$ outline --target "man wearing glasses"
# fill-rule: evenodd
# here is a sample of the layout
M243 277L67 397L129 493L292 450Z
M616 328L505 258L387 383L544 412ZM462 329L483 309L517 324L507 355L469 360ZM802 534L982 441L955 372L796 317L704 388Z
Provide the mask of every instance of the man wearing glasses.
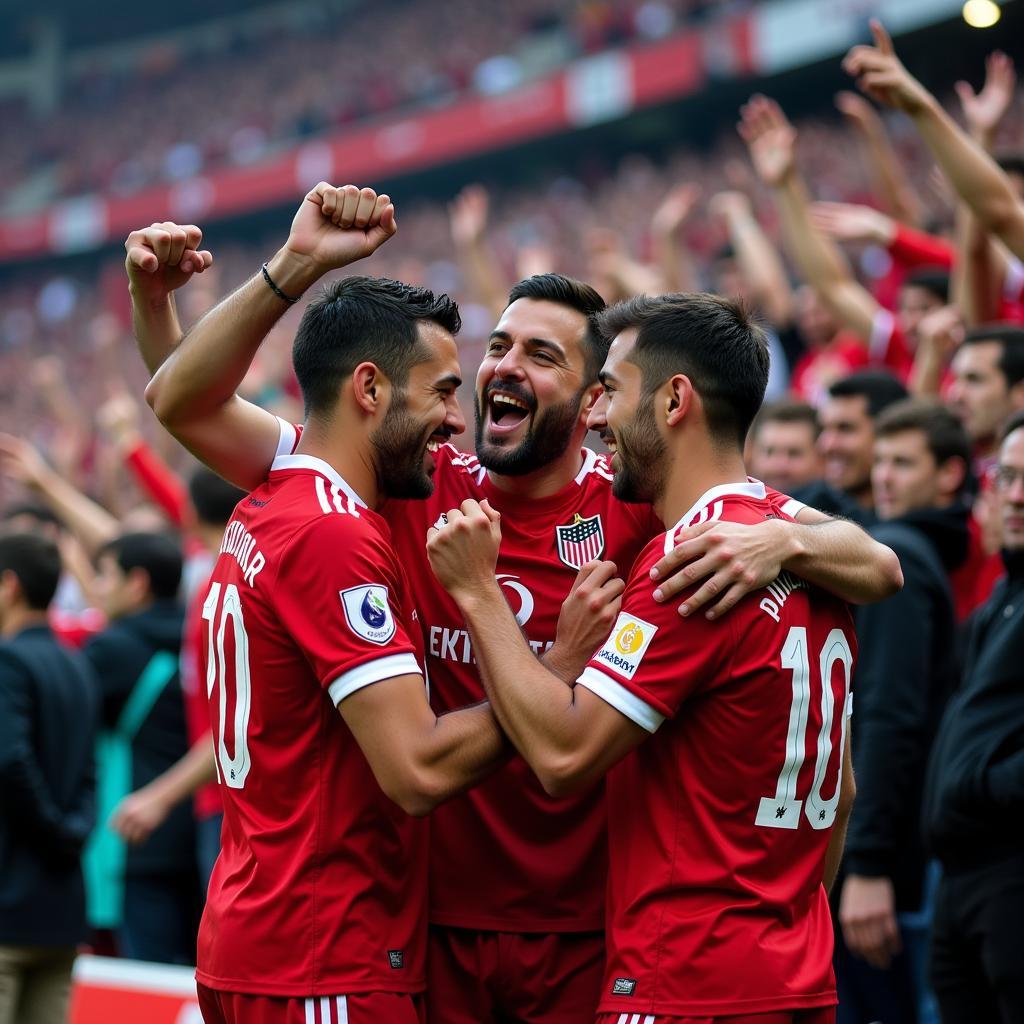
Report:
M1015 414L1004 429L993 478L1003 531L1003 557L1008 574L975 616L969 641L962 687L948 704L930 756L923 810L925 839L943 865L943 878L937 895L930 972L944 1024L983 1020L1008 1022L1024 1019L1024 959L1020 954L1019 929L1024 910L1024 684L1021 667L1024 662L1024 413Z

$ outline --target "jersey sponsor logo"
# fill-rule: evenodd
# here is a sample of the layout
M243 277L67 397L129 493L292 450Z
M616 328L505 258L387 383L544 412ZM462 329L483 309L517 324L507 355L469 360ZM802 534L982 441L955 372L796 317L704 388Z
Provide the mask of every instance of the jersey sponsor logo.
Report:
M388 950L388 958L391 969L402 969L404 966L404 951L400 950Z
M576 512L572 523L559 525L555 527L557 550L560 561L568 567L577 571L590 561L600 558L605 548L605 540L603 526L600 514L585 518Z
M658 627L643 620L620 612L614 628L606 643L596 654L595 658L628 679L632 679L644 656Z
M429 627L428 650L430 656L445 661L462 664L476 664L469 631L463 628L432 625ZM527 641L532 651L539 657L553 646L554 640L537 640L526 637Z
M627 978L615 978L613 984L611 994L614 996L633 996L637 982L635 979Z
M370 584L351 588L339 592L346 619L351 630L358 636L372 643L383 646L392 639L396 631L396 625L388 601L388 587Z
M535 608L535 601L533 595L526 586L519 582L520 577L510 574L497 574L496 579L501 586L515 593L519 600L519 609L515 610L515 605L510 600L510 606L514 613L517 622L520 627L526 626Z

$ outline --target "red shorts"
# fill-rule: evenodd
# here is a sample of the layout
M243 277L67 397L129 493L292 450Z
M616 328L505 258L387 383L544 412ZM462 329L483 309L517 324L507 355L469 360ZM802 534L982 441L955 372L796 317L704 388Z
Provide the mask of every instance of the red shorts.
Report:
M197 983L199 1004L205 1024L424 1024L423 996L402 995L391 993L372 993L309 998L250 995L213 990Z
M498 1021L514 1020L522 1024L593 1024L603 979L605 945L603 933L506 933L432 926L429 935L427 978L427 1019L430 1024L493 1024Z
M694 1017L676 1017L621 1013L607 1013L598 1015L597 1020L598 1024L836 1024L836 1006L826 1007L789 1011L734 1016Z

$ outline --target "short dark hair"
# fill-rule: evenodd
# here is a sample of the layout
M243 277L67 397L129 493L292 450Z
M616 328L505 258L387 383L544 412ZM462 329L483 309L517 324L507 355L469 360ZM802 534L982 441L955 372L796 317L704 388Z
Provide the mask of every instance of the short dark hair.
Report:
M434 322L454 335L461 329L461 320L456 303L446 295L390 279L355 276L328 283L304 311L293 345L293 365L303 397L307 416L328 413L336 403L341 384L362 361L375 363L398 391L404 387L411 367L429 357L429 353L420 343L416 324L421 321Z
M962 344L967 345L982 344L988 342L998 342L1001 346L1001 353L998 364L1000 370L1007 380L1007 386L1011 387L1024 379L1024 327L1013 323L1001 322L981 325L967 331Z
M36 502L26 501L6 507L2 517L5 522L21 516L31 518L41 525L62 526L61 520L50 508Z
M123 534L104 544L97 553L97 559L110 554L116 561L122 572L127 573L136 568L144 569L149 578L151 596L156 599L174 599L177 595L182 575L183 561L181 548L175 540L163 533L136 532Z
M49 606L56 592L62 570L62 561L58 547L52 540L38 534L21 532L0 532L0 574L9 571L15 575L28 605L32 610L45 611Z
M831 398L839 398L864 397L869 415L873 420L887 407L908 397L908 392L903 384L887 371L874 369L867 369L854 372L834 382L827 390Z
M1009 435L1016 431L1024 427L1024 410L1019 410L1012 415L1003 426L1000 438L1000 443L1006 440Z
M792 399L781 399L762 406L754 422L753 429L755 433L762 426L768 423L802 423L807 425L816 439L820 433L821 427L817 411L813 405L803 401Z
M583 339L584 361L584 372L587 384L596 383L599 371L606 357L609 343L597 328L596 316L607 308L605 301L593 287L576 279L553 273L544 273L525 278L513 285L508 297L508 305L522 298L540 301L546 301L566 306L580 313L586 318L587 326Z
M947 408L937 401L919 398L909 398L893 404L881 413L875 423L875 438L890 436L908 431L919 431L924 435L929 449L938 466L953 458L958 458L969 468L971 461L971 442L960 420Z
M709 432L716 440L742 448L748 429L763 401L769 373L769 355L766 335L741 303L709 293L679 293L653 298L638 296L614 305L598 316L599 327L609 342L626 329L638 328L637 340L630 360L641 368L645 388L651 393L675 373L687 374L701 399Z
M1013 174L1024 177L1024 152L1020 151L1006 151L996 155L996 161L999 167L1007 174Z
M935 266L927 266L915 270L907 274L902 283L901 287L916 287L927 291L939 299L945 304L949 302L950 275L947 269Z
M207 525L223 527L228 523L236 505L245 497L246 492L236 487L205 466L200 466L193 471L188 482L189 493L199 521Z

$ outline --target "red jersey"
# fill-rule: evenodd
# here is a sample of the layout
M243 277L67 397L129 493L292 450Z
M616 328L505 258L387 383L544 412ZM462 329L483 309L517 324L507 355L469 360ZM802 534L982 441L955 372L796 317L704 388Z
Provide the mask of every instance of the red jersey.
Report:
M1000 306L1000 319L1018 324L1024 321L1024 263L1011 255L1007 266Z
M790 381L790 389L796 396L818 407L827 399L829 386L853 372L868 365L869 359L868 354L862 342L852 335L841 333L833 341L820 348L810 350L801 357L794 368Z
M902 382L907 382L913 368L914 358L905 335L892 312L881 307L876 313L872 325L868 348L872 364L887 369Z
M426 825L410 817L384 795L336 706L357 689L397 676L421 673L422 648L403 571L388 541L388 527L326 462L308 456L284 455L276 458L267 482L239 503L225 533L201 615L207 628L202 665L208 687L225 814L222 851L215 865L199 934L197 979L208 988L258 995L311 997L369 992L413 993L423 990L426 931Z
M434 576L425 553L426 530L444 513L469 498L484 499L501 512L502 542L495 573L533 649L540 655L555 641L557 618L581 565L595 558L612 559L624 577L647 541L664 529L648 505L626 505L613 498L608 457L583 448L579 475L559 493L528 502L495 488L475 456L445 444L437 454L433 496L424 501L389 501L381 510L393 529L393 543L410 578L424 633L432 701L439 712L481 701L486 697L474 662L470 636L458 608ZM431 921L452 927L517 932L568 932L603 929L607 874L606 827L603 786L571 799L549 797L523 760L516 757L478 786L438 807L431 816Z
M825 856L838 803L855 640L850 610L840 601L785 572L764 589L743 599L727 617L709 622L701 614L681 621L673 601L660 606L652 598L648 570L673 545L678 528L711 519L753 524L783 514L758 482L713 487L672 530L651 542L636 563L615 628L578 681L654 735L612 769L607 780L610 839L608 962L599 1012L703 1017L763 1013L835 1004L832 965L832 924L822 880Z
M961 564L948 573L954 598L957 621L962 623L982 604L987 601L996 583L1005 573L1005 566L998 551L990 553L986 550L982 524L973 513L968 518L969 543L967 556Z

